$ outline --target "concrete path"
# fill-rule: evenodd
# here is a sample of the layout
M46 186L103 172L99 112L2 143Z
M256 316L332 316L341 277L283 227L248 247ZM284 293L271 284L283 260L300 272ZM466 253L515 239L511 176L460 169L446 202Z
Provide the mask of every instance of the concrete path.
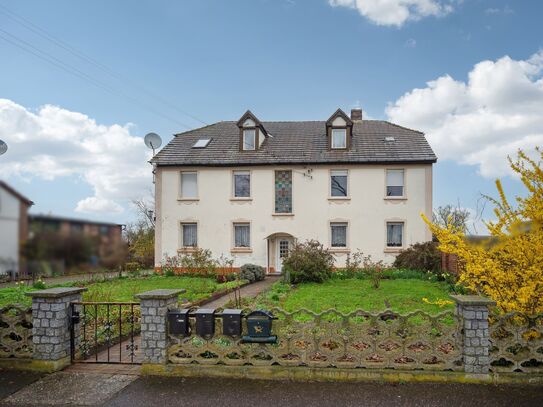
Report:
M55 406L66 405L89 406L101 405L105 402L110 399L118 392L135 380L137 376L102 374L90 374L58 372L47 376L15 393L8 397L2 401L2 405L25 406Z
M261 293L266 291L270 289L273 284L281 279L281 276L268 276L262 281L258 282L245 286L240 289L240 294L242 298L250 298L255 297ZM230 293L219 298L204 305L203 307L208 308L220 308L229 302L234 300L234 294Z

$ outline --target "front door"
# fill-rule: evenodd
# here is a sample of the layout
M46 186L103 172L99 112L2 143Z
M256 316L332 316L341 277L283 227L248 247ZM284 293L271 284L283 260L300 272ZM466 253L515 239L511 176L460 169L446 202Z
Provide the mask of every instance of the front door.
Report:
M277 267L277 272L281 273L282 272L283 260L288 254L290 249L290 241L287 239L280 239L278 240L277 249L277 259L276 263Z

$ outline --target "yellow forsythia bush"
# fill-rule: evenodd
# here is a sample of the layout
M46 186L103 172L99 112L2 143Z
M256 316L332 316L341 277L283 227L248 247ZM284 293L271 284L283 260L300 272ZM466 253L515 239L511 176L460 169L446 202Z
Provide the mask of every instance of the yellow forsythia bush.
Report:
M462 232L452 226L441 228L422 215L424 220L429 226L439 242L439 247L443 252L457 255L462 265L459 281L474 291L492 298L504 312L517 311L532 314L543 313L543 171L539 162L528 157L523 151L519 151L516 162L509 158L510 165L514 172L518 174L527 191L524 197L516 197L516 205L511 205L506 198L500 180L495 181L500 198L496 199L487 197L495 206L496 221L485 223L494 241L490 244L471 244L466 241ZM543 161L543 153L541 148L535 149Z

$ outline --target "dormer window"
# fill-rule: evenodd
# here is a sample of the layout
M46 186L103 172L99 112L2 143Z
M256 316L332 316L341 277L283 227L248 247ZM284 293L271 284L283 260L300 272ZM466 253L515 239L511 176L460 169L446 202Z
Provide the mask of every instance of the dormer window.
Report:
M350 150L351 144L353 122L340 108L326 121L326 131L328 142L328 150Z
M256 142L256 129L244 129L243 132L243 150L255 150Z
M332 140L331 148L334 149L346 149L347 147L347 132L346 128L332 128Z
M268 135L261 122L248 110L240 119L237 124L240 130L240 145L239 147L240 151L253 151L258 150Z

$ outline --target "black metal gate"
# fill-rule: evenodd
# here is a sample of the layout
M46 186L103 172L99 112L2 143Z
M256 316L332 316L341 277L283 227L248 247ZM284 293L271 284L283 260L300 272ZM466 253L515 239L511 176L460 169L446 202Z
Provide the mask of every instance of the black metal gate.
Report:
M140 346L140 312L139 303L129 302L72 302L71 307L71 362L118 364L141 364Z

